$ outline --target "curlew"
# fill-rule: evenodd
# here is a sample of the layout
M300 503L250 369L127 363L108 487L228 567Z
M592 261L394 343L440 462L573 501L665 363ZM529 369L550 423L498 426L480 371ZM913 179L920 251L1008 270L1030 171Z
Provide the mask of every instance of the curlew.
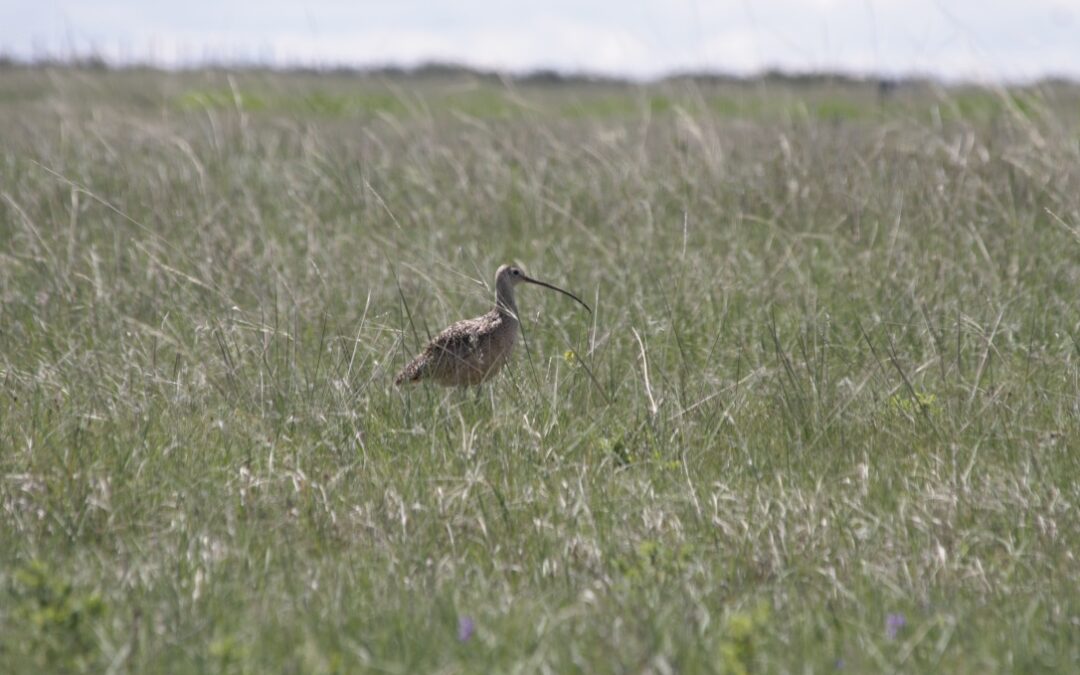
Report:
M563 293L578 302L591 313L589 306L573 294L554 285L531 278L515 265L501 265L496 272L496 304L492 310L481 316L456 322L438 334L426 347L423 352L409 363L395 378L395 385L430 380L444 386L468 386L481 384L497 373L509 358L519 333L519 322L514 290L519 283L531 283Z

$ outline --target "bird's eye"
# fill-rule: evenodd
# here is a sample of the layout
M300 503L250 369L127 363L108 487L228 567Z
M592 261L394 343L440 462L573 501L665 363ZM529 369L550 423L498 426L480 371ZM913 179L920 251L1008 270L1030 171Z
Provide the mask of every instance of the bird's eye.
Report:
M520 270L515 268L515 269L512 270L512 274L513 274L516 276L520 276L521 273Z

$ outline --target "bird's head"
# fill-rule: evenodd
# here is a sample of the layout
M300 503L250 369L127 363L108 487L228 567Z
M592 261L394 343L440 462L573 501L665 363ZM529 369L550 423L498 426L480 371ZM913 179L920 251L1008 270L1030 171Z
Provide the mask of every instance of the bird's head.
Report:
M551 284L532 278L525 274L521 268L515 265L505 264L498 268L496 275L496 288L503 292L508 291L522 282L533 284L557 291L573 299L582 305L591 313L591 308L579 298L575 295L565 290Z
M508 264L504 264L499 267L496 274L496 286L507 284L515 286L524 281L531 281L521 268L517 266Z

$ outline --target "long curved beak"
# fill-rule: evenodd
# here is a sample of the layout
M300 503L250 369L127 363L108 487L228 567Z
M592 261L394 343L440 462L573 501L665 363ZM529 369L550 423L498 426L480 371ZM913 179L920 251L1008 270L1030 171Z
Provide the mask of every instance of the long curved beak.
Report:
M575 295L563 289L548 283L523 275L522 280L527 282L554 290L563 294L571 298L583 306L592 315L592 309L583 301Z

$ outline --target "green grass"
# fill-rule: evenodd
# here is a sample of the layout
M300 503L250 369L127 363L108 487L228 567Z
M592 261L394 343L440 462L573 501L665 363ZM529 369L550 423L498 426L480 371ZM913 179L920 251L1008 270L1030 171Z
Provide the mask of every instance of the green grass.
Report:
M880 102L874 89L782 86L516 87L437 81L376 82L328 75L46 71L0 71L0 672L796 672L1066 672L1080 659L1080 460L1080 150L1075 89L1061 86L1010 92L908 89ZM487 309L494 268L509 260L586 298L595 316L540 288L519 291L526 338L510 368L478 393L391 386L392 374L442 325ZM905 618L893 635L885 626L890 614ZM459 641L466 617L476 631Z

